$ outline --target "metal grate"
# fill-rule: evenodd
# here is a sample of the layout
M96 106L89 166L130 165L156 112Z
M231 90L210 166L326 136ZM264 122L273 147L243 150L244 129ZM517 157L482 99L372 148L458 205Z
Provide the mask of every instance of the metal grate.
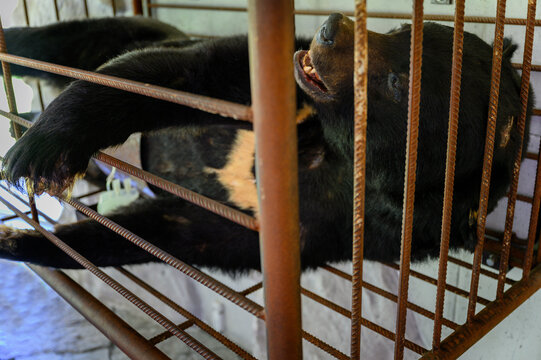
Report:
M529 0L526 19L505 18L505 0L499 0L496 18L464 16L464 0L456 0L455 16L424 14L422 0L414 0L412 14L372 13L366 11L366 1L356 1L355 11L346 15L355 16L355 180L353 254L353 274L325 265L324 270L352 283L352 303L351 310L299 285L298 212L290 198L279 197L285 187L296 189L296 160L284 166L284 159L296 159L294 84L291 75L282 83L277 75L265 72L267 60L276 71L291 72L291 55L293 36L293 15L327 15L333 11L295 10L291 1L250 1L248 8L153 3L147 0L146 12L160 8L230 11L249 11L250 35L253 107L249 107L201 96L10 55L0 30L0 54L9 103L9 112L0 111L0 115L28 128L31 124L18 116L8 63L26 66L149 96L254 123L258 146L257 157L264 160L265 167L258 168L259 184L271 195L261 202L261 218L256 219L155 176L103 153L98 153L95 158L253 230L260 230L264 262L263 281L243 290L234 290L203 272L177 259L74 199L59 197L62 201L114 231L266 323L269 359L302 358L301 338L308 341L332 357L340 359L360 359L360 328L373 331L395 342L395 359L403 359L405 347L426 359L457 358L541 287L541 251L534 252L541 195L541 167L537 167L534 198L517 196L520 155L516 156L504 234L495 234L503 242L493 250L486 236L491 234L485 226L499 88L499 77L502 55L504 24L525 25L524 56L522 64L513 64L522 70L521 113L518 123L523 135L531 71L541 71L541 65L531 65L534 27L541 26L541 20L535 20L536 0ZM401 272L397 295L362 279L364 206L364 181L366 144L367 40L366 21L368 17L402 19L412 19L410 86L406 175L405 179L401 263L386 265ZM454 21L453 66L440 261L437 279L410 269L410 256L415 186L417 135L420 94L423 20ZM481 199L479 206L478 244L472 264L448 256L459 106L464 22L496 23L489 114ZM154 346L174 335L206 359L220 358L185 330L196 325L243 359L254 359L251 354L124 267L117 271L188 320L177 325L38 224L38 213L32 197L25 203L31 208L32 218L0 196L0 200L15 213L0 222L16 216L26 221L81 264L164 327L165 331L146 340L61 271L30 265L32 269L133 359L163 359L168 358ZM351 354L346 354L301 328L300 305L301 295L342 316L351 319ZM361 301L363 288L397 304L396 328L393 332L361 316ZM532 203L532 209L528 238L518 260L508 262L513 240L512 231L516 200ZM405 338L406 316L408 309L433 321L433 349L428 349ZM434 311L408 302L408 282L411 277L436 286L437 299ZM445 296L451 294L469 299L468 316L465 324L459 324L442 316ZM470 292L446 283L448 261L472 272ZM488 248L501 254L499 274L481 268L483 253ZM497 282L496 302L477 295L481 274L488 281ZM522 280L516 282L507 277L508 264L523 268ZM246 296L261 289L265 292L265 307ZM142 1L133 1L134 14L143 14ZM454 332L441 340L443 326ZM540 161L541 151L537 154L528 154L528 158ZM61 18L56 0L53 3L57 19ZM25 20L30 23L25 1ZM272 259L278 255L282 258L279 264ZM283 229L276 237L272 229ZM116 14L115 2L111 1L113 13ZM88 7L85 0L85 12L88 17ZM541 110L535 109L534 114L539 116ZM479 304L485 307L476 313ZM15 125L17 138L21 134ZM284 41L272 42L276 37Z

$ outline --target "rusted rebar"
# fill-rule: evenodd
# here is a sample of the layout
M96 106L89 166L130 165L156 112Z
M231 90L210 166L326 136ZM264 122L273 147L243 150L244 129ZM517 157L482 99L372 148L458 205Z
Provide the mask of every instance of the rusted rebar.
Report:
M3 83L7 98L9 110L9 112L17 116L18 112L15 100L15 95L13 89L12 81L12 77L10 67L6 62L2 61L1 65L3 73ZM7 54L7 48L6 44L4 31L1 19L0 20L0 55ZM11 125L13 129L16 140L22 135L22 131L18 125L12 122Z
M59 22L60 20L60 15L58 3L58 0L53 0L53 2L55 14L56 21Z
M388 299L396 303L398 302L398 296L391 293L370 283L366 281L363 281L363 288L369 291L379 295ZM434 321L434 313L431 312L419 306L408 301L407 307L413 311ZM352 276L338 269L328 265L322 267L322 268L346 280L351 281ZM452 321L442 317L443 326L444 325L454 330L460 325Z
M347 309L304 288L302 288L301 291L303 295L320 304L342 315L347 318L351 319L352 315L351 311L347 310ZM394 340L394 334L382 327L364 318L361 318L362 327L364 326L375 332L392 340ZM406 347L413 351L418 352L422 347L406 339ZM334 355L336 357L340 359L351 359L346 354L339 353L343 355L338 356Z
M33 212L31 203L26 201L20 196L12 191L6 186L0 183L0 188L1 188L8 192L14 197L22 203L30 207L31 209L30 213L33 215L34 221L36 218L35 214L39 214L42 217L49 223L53 225L57 225L57 221L54 220L44 213L36 209L33 211L37 211L37 213ZM0 157L1 161L2 157ZM34 203L34 207L35 209L35 205Z
M173 336L170 332L166 331L164 331L160 333L147 340L153 345L156 345L168 339L169 339ZM175 326L182 330L186 330L188 329L195 324L191 320L187 320Z
M532 63L531 67L531 71L541 71L541 65L533 65ZM524 64L518 63L512 63L513 68L520 70L522 69L523 65Z
M434 278L414 270L410 270L410 275L421 280L431 284L437 287L437 279ZM469 292L452 285L446 283L445 289L448 291L460 296L464 298L469 298ZM485 306L489 304L491 301L483 297L477 296L477 302L480 304ZM392 263L386 263L385 265L395 269L399 271L399 265Z
M195 268L185 263L131 232L76 200L59 196L58 198L94 220L112 230L149 253L195 280L252 314L260 318L264 318L265 314L263 308L258 304L233 290L224 284Z
M448 260L448 261L453 263L459 266L463 267L467 269L472 270L472 264L466 262L457 258L450 256L449 255ZM481 268L480 273L485 276L489 277L496 280L498 279L498 275L494 273L491 271ZM505 282L510 285L512 285L516 283L516 281L506 277Z
M167 331L165 331L148 340L153 344L157 344L165 340L166 340L172 336L172 334ZM244 296L248 295L262 288L262 282L260 282L244 290L238 293ZM190 326L194 325L194 321L188 320L179 325L180 327L185 329L190 327Z
M30 22L28 13L28 9L27 0L23 0L22 2L23 10L25 18L26 25L29 26L30 26Z
M208 359L220 359L215 354L198 341L184 331L177 328L175 324L149 305L136 296L89 261L74 250L53 234L49 232L16 208L6 200L0 196L0 201L8 208L33 227L46 238L72 258L77 262L96 276L125 298L136 306L162 326L173 333L177 337L184 342L195 351Z
M523 59L523 65L521 79L520 101L521 103L519 119L517 123L517 127L519 134L519 144L514 160L512 177L507 205L507 209L504 234L502 244L502 249L500 257L500 262L499 277L497 287L496 298L501 299L503 295L505 280L508 266L512 232L515 212L515 206L517 198L518 185L520 170L522 159L523 143L528 107L530 80L531 64L534 33L534 23L536 7L536 0L528 0L527 21L524 44ZM530 250L533 254L533 243ZM531 254L525 254L527 258ZM529 262L525 260L525 265ZM531 262L527 266L531 266Z
M395 360L403 359L405 335L407 303L409 279L414 207L417 161L418 129L420 104L423 28L423 0L413 0L413 14L411 31L409 85L408 116L406 141L406 158L404 182L403 214L402 221L400 261L400 271L398 289L399 302L397 308L395 348Z
M139 178L170 193L208 210L214 213L252 230L257 231L259 227L257 219L238 210L229 207L217 201L196 193L181 186L161 178L102 152L97 152L94 156L95 159L114 167L122 171ZM16 115L0 110L0 115L5 117L16 123L28 128L34 125L33 123Z
M425 354L421 359L426 360L455 359L459 358L462 354L497 325L513 311L541 288L541 267L539 264L530 274L530 276L518 282L505 292L501 300L492 302L471 319L471 321L463 325L444 340L441 343L440 347Z
M523 267L523 278L528 278L534 257L534 246L537 239L539 244L537 229L539 218L539 213L541 206L541 142L540 144L537 156L537 166L533 201L531 210L531 214L528 233L528 238L526 254ZM540 246L537 252L536 263L541 263L541 248Z
M116 2L115 0L110 0L111 2L112 15L115 16L117 15L117 11Z
M524 67L522 70L521 89L521 116L520 120L523 121L526 115L529 87L530 70L532 69L531 60L533 49L534 30L533 23L535 19L537 0L530 0L528 3L526 31L525 36L523 61ZM537 172L533 199L531 211L530 223L528 233L528 242L524 260L523 271L523 278L528 278L532 264L536 231L540 205L541 199L541 174L540 163L538 160L537 167ZM520 129L523 134L524 131L524 122L519 122Z
M8 216L5 217L1 218L0 219L0 223L3 223L10 220L16 219L19 217L16 215L12 215ZM27 211L23 213L27 215L31 214L31 212L30 210Z
M184 317L192 322L201 329L221 343L243 359L253 360L257 359L255 357L220 333L178 304L174 302L155 288L131 272L123 268L120 267L115 269L132 281L172 309Z
M368 290L396 303L399 297L374 285L365 281L363 283L363 287ZM409 309L429 319L434 320L436 315L432 312L422 307L408 301L407 304L408 309ZM443 317L441 319L442 324L454 330L460 325Z
M18 116L18 113L15 95L13 87L12 78L9 64L2 62L2 66L4 81L4 86L7 98L10 114L14 116ZM36 208L35 199L33 194L28 194L28 200L33 220L39 223L39 216L38 212ZM5 40L5 36L2 24L0 18L0 53L7 53L7 48ZM11 121L11 126L12 126L15 139L19 139L22 134L22 129L15 122Z
M500 77L502 58L504 27L505 12L506 0L498 0L497 9L497 17L495 29L495 37L493 49L492 65L491 84L489 102L489 108L484 156L481 184L477 223L477 243L474 254L473 266L470 287L470 295L467 316L467 321L471 322L475 314L476 304L476 300L478 289L481 264L482 260L489 193L495 137L500 83Z
M78 69L23 57L4 53L0 53L0 61L4 61L15 64L61 75L91 82L150 97L175 103L237 120L252 122L252 112L250 107L223 100L210 98L211 97L204 96L135 81Z
M148 8L166 8L175 9L194 10L217 11L246 12L247 8L243 7L223 6L196 5L163 3L149 3ZM348 16L355 16L354 11L350 11L327 9L322 10L300 9L296 9L293 14L298 15L327 16L330 14L338 12ZM406 20L413 18L410 13L376 12L367 12L367 18L401 19ZM496 22L496 17L472 16L465 16L465 22L478 23L483 23L492 24ZM450 15L426 14L422 17L427 21L445 21L454 22L454 17ZM506 18L504 23L512 25L526 25L526 19L516 18ZM535 20L535 26L541 26L541 20Z
M141 0L132 0L132 4L133 12L134 15L143 15L143 1Z
M21 125L27 128L33 126L33 123L23 118L16 114L11 113L0 109L0 115L5 117L16 124L17 125Z
M227 206L217 201L196 193L181 186L161 178L155 175L131 165L102 152L99 152L94 155L94 158L129 174L137 177L168 192L199 206L256 232L259 228L259 223L255 218L240 211Z
M456 0L453 42L453 51L450 96L449 119L447 145L445 178L443 208L438 276L438 280L435 311L433 337L433 348L437 348L441 340L442 323L445 297L445 289L447 273L447 261L448 257L452 218L454 182L456 158L458 131L458 123L460 104L460 94L461 86L464 27L465 0Z
M137 360L145 360L149 359L158 360L168 360L169 358L151 344L136 331L105 306L101 302L61 271L39 266L27 264L30 269L53 289L76 310L80 313L93 325L99 330L126 354L130 359Z
M353 226L352 273L351 350L351 358L355 360L360 359L361 345L362 291L362 278L364 238L365 196L366 150L367 116L367 84L368 62L368 36L366 22L366 0L356 0L355 5L354 68L354 104L355 108L354 131L354 176Z
M325 342L311 334L303 330L302 329L301 334L303 339L318 347L334 357L341 360L345 360L349 359L349 357L335 348L331 346ZM296 359L298 358L291 357L291 359Z
M83 0L84 13L86 18L89 18L89 12L87 0Z

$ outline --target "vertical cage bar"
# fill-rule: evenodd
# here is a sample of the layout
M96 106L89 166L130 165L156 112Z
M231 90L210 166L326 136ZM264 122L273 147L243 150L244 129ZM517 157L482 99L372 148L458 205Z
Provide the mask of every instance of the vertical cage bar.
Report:
M28 10L27 0L23 0L22 3L25 19L26 25L29 26L30 26L30 24Z
M397 313L395 347L395 360L403 359L404 351L407 305L412 235L417 157L419 111L420 100L423 32L423 0L414 0L411 31L410 60L408 115L405 174L404 181L404 195L400 265L400 275L398 292L399 296L399 302L397 308Z
M457 359L480 339L501 322L523 303L538 291L541 287L541 266L538 266L532 270L530 275L527 279L523 279L515 284L506 292L501 300L491 302L474 317L471 322L463 325L442 341L439 349L434 349L424 354L421 360L430 360Z
M458 130L458 119L459 115L461 82L464 28L465 0L457 0L455 6L455 18L454 27L452 67L450 97L449 122L447 144L447 151L443 209L440 252L439 262L437 292L434 322L433 339L433 348L438 348L441 340L442 323L445 297L445 290L447 271L447 264L450 238L452 215L454 180L456 157Z
M40 79L39 81L38 79L36 82L36 87L38 94L38 98L41 110L43 111L45 109L45 105L44 101L42 88Z
M152 0L146 0L146 3L147 13L149 17L154 17L155 15L154 9L151 7L152 3Z
M111 0L112 15L115 16L116 16L117 13L116 0Z
M0 202L3 204L52 243L110 287L166 329L174 334L174 335L199 354L207 359L221 359L200 342L184 331L176 327L174 323L138 297L132 292L119 283L104 272L53 234L44 229L41 225L24 214L4 198L0 196Z
M532 52L534 31L533 23L535 15L535 0L530 0L528 6L527 21L524 45L520 98L521 102L521 109L517 126L519 133L520 144L514 159L513 172L509 193L505 225L500 261L496 298L501 299L503 294L509 259L512 231L517 197L518 185L522 155L523 143L528 102Z
M534 196L532 204L530 221L529 225L528 236L528 240L525 259L524 258L523 273L523 278L527 278L529 275L531 266L532 266L534 254L534 247L536 238L538 221L539 219L539 213L541 205L541 143L538 152L537 162L537 166L535 182ZM537 263L539 263L539 259L537 259ZM538 255L541 254L538 250Z
M2 68L4 76L4 85L8 102L8 106L11 114L18 115L18 113L10 68L9 63L2 62ZM36 222L39 222L39 217L35 202L34 194L29 194L28 196L32 217ZM0 52L7 53L7 48L5 40L5 36L1 20L0 18ZM11 120L11 125L13 128L14 135L17 140L22 136L22 131L21 127L17 124Z
M537 255L536 260L537 264L541 263L541 246L539 246L537 251ZM541 245L541 234L539 234L538 239L538 243L540 243ZM540 151L541 149L541 144L540 146ZM540 154L540 158L541 160L541 156Z
M143 15L143 0L132 0L133 14L136 15Z
M41 110L42 112L45 108L42 91L41 82L38 80L35 81L36 87L36 89L38 93L38 98ZM27 0L23 0L22 3L23 8L25 17L25 22L27 26L30 26L30 17L29 19ZM84 2L87 16L88 18L88 12L86 8L86 1L88 0L83 0Z
M9 108L10 113L17 115L18 114L12 82L12 78L9 64L2 61L1 65L3 73L3 81ZM7 53L7 49L4 32L1 19L0 20L0 53ZM22 131L20 126L11 120L11 125L13 129L16 140L22 135Z
M176 303L152 286L131 272L121 267L115 269L125 276L133 282L168 306L170 308L204 331L244 360L256 360L252 355L220 333L203 321ZM167 334L172 335L169 331Z
M521 110L520 119L518 125L521 132L521 139L529 135L524 133L524 129L526 118L531 67L532 51L533 53L534 28L537 0L530 0L528 3L526 30L525 36L521 85ZM539 207L539 194L537 194L539 186L538 180L536 182L534 196L534 202L532 205L528 242L525 257L523 271L523 278L529 276L530 270L532 264L533 250L535 234L535 228L533 228L531 223L533 219L537 222ZM520 167L522 149L522 144L514 165ZM518 188L518 170L516 182ZM517 191L515 187L514 191L515 195ZM537 205L535 203L537 197Z
M56 20L57 22L60 21L60 14L58 5L58 1L57 0L53 0L53 2L55 13Z
M254 121L254 128L256 139L256 166L260 212L260 243L264 285L268 359L302 359L300 300L300 261L297 166L296 109L295 84L293 74L294 23L293 10L293 0L249 0L249 37L250 67Z
M83 2L84 11L86 19L87 18L89 18L89 12L87 0L82 0Z
M78 284L62 272L34 265L28 265L31 269L75 309L80 313L126 354L132 359L137 359L141 360L148 359L165 360L169 358L151 344L137 332Z
M477 239L477 244L475 249L470 287L470 295L468 307L467 322L470 323L475 315L476 304L484 242L486 220L492 165L492 161L494 145L498 104L503 43L506 0L498 0L497 8L495 32L495 38L493 48L492 66L491 85L489 103L489 108L486 137L479 206L478 210Z
M355 0L355 17L354 84L355 117L354 128L354 178L353 239L352 260L353 264L352 281L351 339L351 359L360 359L361 345L362 295L363 251L364 244L365 188L366 153L367 107L367 82L368 60L368 36L366 22L367 17L366 0Z

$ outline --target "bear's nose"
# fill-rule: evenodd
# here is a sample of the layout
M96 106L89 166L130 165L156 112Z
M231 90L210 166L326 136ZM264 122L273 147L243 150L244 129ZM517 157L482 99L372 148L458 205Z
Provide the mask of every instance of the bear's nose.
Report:
M321 26L317 36L317 42L322 45L330 46L330 45L334 44L334 40L339 28L340 21L343 17L343 15L339 13L332 13L328 18L322 26Z

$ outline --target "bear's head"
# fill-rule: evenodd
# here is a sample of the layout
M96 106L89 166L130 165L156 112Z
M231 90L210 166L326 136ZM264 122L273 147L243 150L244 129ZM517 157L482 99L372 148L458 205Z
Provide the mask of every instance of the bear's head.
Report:
M330 15L317 31L310 45L310 49L297 51L294 56L295 77L300 89L314 101L324 128L327 138L347 154L351 154L353 120L354 22L347 17L337 13ZM387 34L381 34L368 31L368 57L369 107L370 123L377 123L385 127L392 125L390 129L378 129L377 133L392 135L404 134L406 124L408 83L409 45L409 32L398 31ZM396 53L405 55L396 57Z
M368 142L367 149L368 177L374 177L374 183L401 194L405 159L408 106L410 42L412 30L410 25L403 26L384 34L368 31L367 66L368 91L367 96L367 134ZM294 56L295 78L301 90L313 101L327 141L346 156L353 158L354 89L354 22L341 14L332 14L317 30L308 50L297 51ZM453 28L439 24L426 22L423 28L422 78L419 123L418 187L443 186L448 128L453 46ZM464 39L460 104L460 126L455 179L468 179L479 176L483 157L490 92L492 47L475 35L465 32ZM513 125L513 119L518 119L520 112L520 81L509 60L516 47L507 39L504 43L501 77L500 96L496 129L496 144L503 144L494 149L494 170L503 169L498 176L505 177L519 144L517 127Z

